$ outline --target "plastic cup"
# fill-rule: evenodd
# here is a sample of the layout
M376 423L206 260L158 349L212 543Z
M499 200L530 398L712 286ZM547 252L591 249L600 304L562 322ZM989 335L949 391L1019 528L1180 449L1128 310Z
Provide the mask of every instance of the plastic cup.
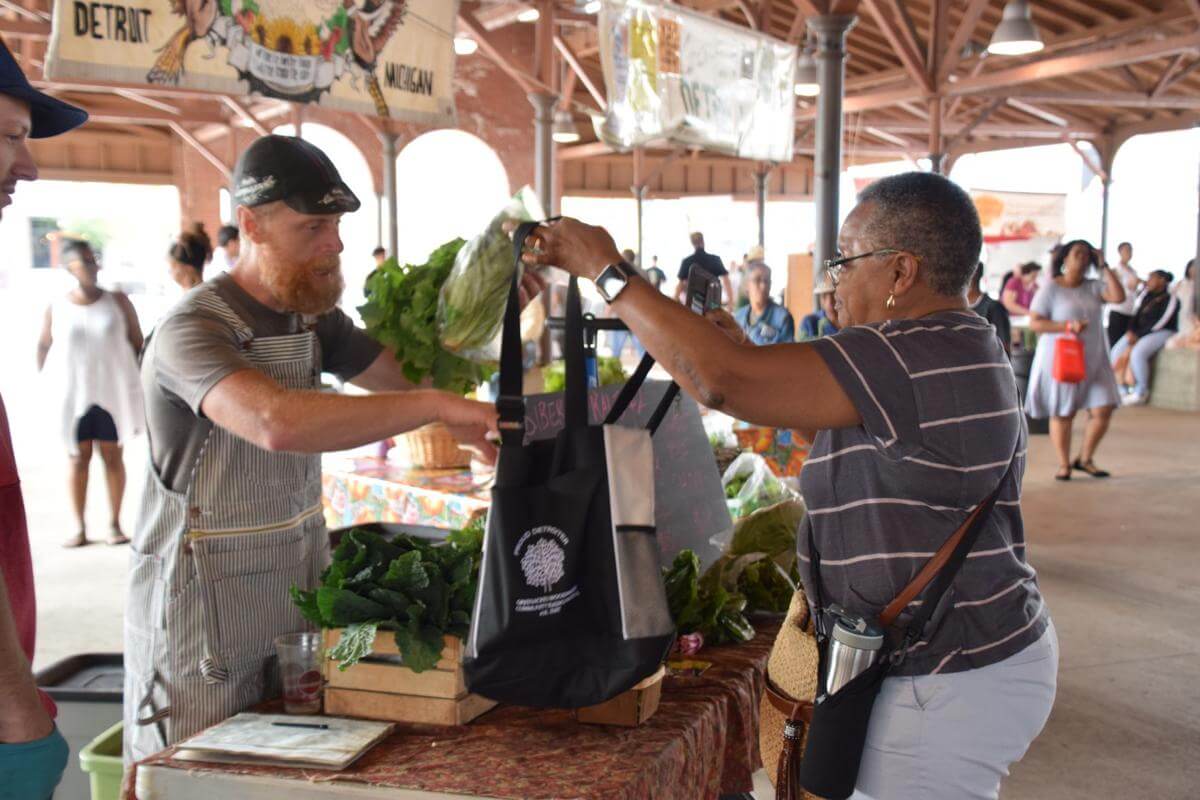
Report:
M317 714L321 712L323 679L321 671L322 661L322 647L321 634L314 632L288 634L277 637L274 641L278 656L285 712L289 714Z

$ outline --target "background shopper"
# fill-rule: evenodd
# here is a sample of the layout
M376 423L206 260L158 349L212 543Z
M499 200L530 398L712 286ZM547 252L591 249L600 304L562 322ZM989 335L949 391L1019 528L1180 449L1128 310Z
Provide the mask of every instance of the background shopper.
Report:
M1124 290L1114 272L1104 264L1102 254L1085 241L1075 240L1056 250L1052 264L1052 279L1036 294L1031 309L1031 329L1039 335L1030 377L1026 405L1029 416L1038 419L1050 418L1050 434L1059 462L1056 480L1070 480L1072 469L1082 470L1095 477L1108 477L1110 473L1095 466L1094 455L1109 426L1112 412L1120 400L1120 394L1110 363L1108 348L1102 324L1103 304L1123 302ZM1087 375L1080 383L1062 383L1053 378L1055 342L1063 335L1078 335L1084 343ZM1072 461L1070 457L1071 434L1074 417L1081 410L1087 411L1088 419L1080 455ZM1089 277L1089 269L1100 269L1101 279Z
M45 372L61 403L61 434L70 459L70 491L79 530L63 543L65 547L78 547L88 544L85 515L90 465L93 453L98 451L105 470L111 515L107 543L115 545L129 542L122 530L120 516L126 478L121 445L144 429L144 414L137 359L144 341L136 313L126 294L102 289L97 280L100 267L90 244L77 240L68 242L62 249L63 265L78 284L47 309L38 346L38 367Z

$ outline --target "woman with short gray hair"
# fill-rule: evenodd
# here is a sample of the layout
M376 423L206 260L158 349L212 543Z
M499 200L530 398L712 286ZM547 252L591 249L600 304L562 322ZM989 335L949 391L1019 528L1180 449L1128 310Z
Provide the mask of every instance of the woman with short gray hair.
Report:
M805 593L814 602L817 556L822 600L874 620L978 505L998 489L996 506L984 520L981 535L917 638L891 643L896 660L874 704L854 798L995 798L1011 763L1021 758L1049 716L1055 693L1058 651L1054 630L1026 554L1020 500L1027 434L1012 368L991 326L968 309L964 293L983 244L979 220L969 196L945 178L923 172L880 179L866 190L841 229L838 256L827 264L834 280L839 333L813 342L750 347L733 340L729 316L712 312L706 320L661 297L620 263L620 256L606 231L569 218L544 224L532 234L526 264L554 265L597 282L614 310L688 393L707 406L758 424L807 430L816 439L800 480L808 513L798 539ZM914 602L898 619L903 629L918 606Z

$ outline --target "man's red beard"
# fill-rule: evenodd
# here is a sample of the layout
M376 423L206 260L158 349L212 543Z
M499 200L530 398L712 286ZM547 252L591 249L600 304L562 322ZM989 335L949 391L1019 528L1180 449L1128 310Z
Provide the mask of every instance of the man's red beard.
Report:
M291 311L304 314L319 315L332 310L341 298L345 286L340 267L340 256L333 255L296 264L285 264L270 258L264 259L260 271L260 277L266 287L285 308ZM328 270L329 275L322 277L313 273Z

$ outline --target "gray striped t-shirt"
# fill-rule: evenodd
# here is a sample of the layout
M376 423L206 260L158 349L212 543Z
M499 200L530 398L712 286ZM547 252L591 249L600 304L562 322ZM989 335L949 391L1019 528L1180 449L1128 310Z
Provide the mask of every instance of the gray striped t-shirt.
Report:
M916 675L978 668L1007 658L1040 638L1048 621L1034 571L1027 563L1019 498L1028 435L1011 366L991 326L972 311L953 311L913 320L852 327L813 343L861 415L861 427L820 431L801 476L801 485L808 513L798 539L802 574L809 599L813 603L809 526L820 558L823 600L873 618L902 590L973 509L1004 480L997 503L978 540L926 628L926 637L916 644L895 674ZM897 622L902 629L908 613Z

